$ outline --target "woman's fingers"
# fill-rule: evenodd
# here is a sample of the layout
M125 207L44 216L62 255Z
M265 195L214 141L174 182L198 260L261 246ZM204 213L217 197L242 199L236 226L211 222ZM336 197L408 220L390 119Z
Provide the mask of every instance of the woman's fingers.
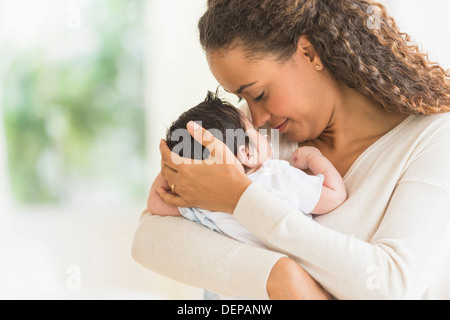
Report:
M212 157L214 157L224 154L224 149L227 146L223 142L217 139L207 130L203 128L195 122L192 121L188 123L187 128L192 137L208 149Z
M188 123L187 128L192 137L200 143L209 150L210 154L210 158L205 160L205 164L237 164L238 160L231 150L229 149L225 143L218 139L209 131L205 129L196 123L192 121Z
M187 128L189 132L195 140L196 140L209 150L212 156L213 155L214 156L213 152L214 152L216 141L215 137L208 131L203 128L198 124L192 121L188 123Z
M172 152L169 148L166 141L161 139L160 144L160 151L162 159L162 162L177 172L181 164L185 163L185 159L181 157L177 154Z
M178 174L179 173L175 171L167 165L165 164L164 163L161 167L161 174L166 181L168 182L169 186L177 182Z

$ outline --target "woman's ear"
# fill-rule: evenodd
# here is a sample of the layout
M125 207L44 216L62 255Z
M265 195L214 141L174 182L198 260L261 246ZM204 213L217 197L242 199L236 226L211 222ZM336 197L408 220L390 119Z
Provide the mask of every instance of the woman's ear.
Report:
M310 40L309 36L307 35L303 35L299 37L299 38L297 46L297 51L296 53L298 58L303 58L303 59L307 58L308 62L312 64L313 68L320 71L321 70L323 65L321 60L314 47Z

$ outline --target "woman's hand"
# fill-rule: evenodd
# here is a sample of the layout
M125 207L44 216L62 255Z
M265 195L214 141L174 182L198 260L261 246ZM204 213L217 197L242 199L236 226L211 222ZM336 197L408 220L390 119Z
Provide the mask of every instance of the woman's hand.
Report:
M162 176L167 180L169 185L174 193L168 191L163 188L158 188L158 193L166 203L178 207L196 207L212 211L226 212L232 214L239 200L244 192L252 182L245 174L243 167L233 154L224 143L217 139L208 131L199 126L193 122L189 122L187 129L193 137L210 151L211 156L207 160L202 161L183 158L171 152L164 140L161 141L160 150L162 158L161 169Z
M310 275L293 260L289 258L281 258L274 266L270 274L267 284L267 291L271 300L331 300L331 295L324 290Z

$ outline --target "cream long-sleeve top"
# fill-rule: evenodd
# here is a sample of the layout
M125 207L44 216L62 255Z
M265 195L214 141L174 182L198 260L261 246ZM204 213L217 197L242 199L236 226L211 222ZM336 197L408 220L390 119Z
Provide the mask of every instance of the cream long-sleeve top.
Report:
M273 265L284 255L294 259L337 299L450 299L450 114L427 116L411 116L368 148L355 162L344 178L349 197L343 205L329 214L311 220L290 207L289 203L278 199L257 184L253 184L244 192L234 212L234 217L256 235L269 249L262 249L239 243L182 218L152 216L147 210L142 214L134 237L133 248L134 259L151 270L176 280L228 296L241 296L267 300L266 283ZM298 146L281 138L280 158L288 160Z

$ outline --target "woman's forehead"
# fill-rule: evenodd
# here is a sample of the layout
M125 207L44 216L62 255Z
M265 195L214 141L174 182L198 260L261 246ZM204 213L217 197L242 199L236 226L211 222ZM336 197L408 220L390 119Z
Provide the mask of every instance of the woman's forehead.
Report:
M273 75L277 68L276 62L270 58L254 60L252 59L248 59L242 49L236 48L232 50L228 50L226 54L222 52L211 52L207 54L207 58L210 69L213 75L223 88L232 93L238 94L239 89L244 86L260 82L270 75Z

